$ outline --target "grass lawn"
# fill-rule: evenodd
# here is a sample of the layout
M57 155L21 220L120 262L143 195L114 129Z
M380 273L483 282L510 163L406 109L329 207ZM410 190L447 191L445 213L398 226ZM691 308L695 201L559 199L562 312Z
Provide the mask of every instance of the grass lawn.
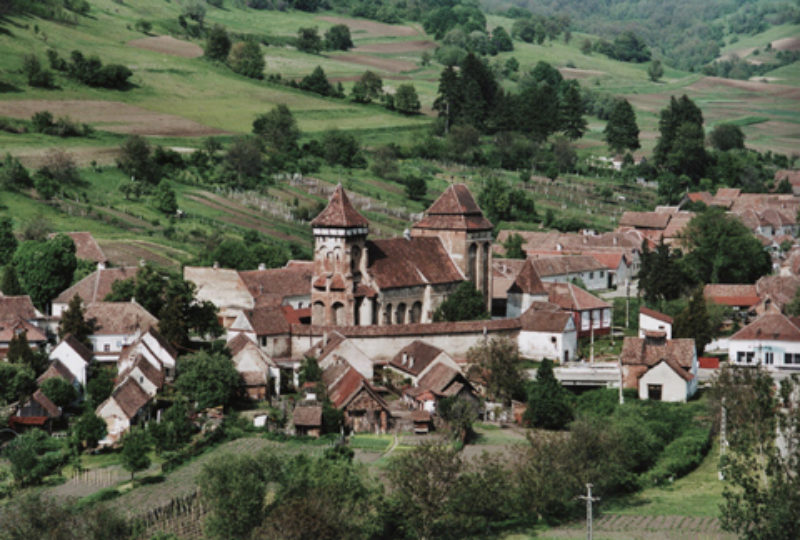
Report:
M725 483L718 479L719 445L715 443L704 460L698 468L686 476L677 480L671 486L648 488L634 495L601 506L603 512L609 513L631 515L678 515L698 517L716 517L719 513L719 505L723 503L722 493Z

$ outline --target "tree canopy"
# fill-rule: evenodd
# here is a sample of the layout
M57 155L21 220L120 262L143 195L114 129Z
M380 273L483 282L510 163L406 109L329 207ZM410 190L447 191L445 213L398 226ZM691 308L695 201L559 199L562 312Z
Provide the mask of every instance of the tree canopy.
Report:
M72 279L77 263L75 255L75 246L71 238L61 233L52 238L44 241L27 241L20 244L16 251L12 260L21 284L23 288L30 296L35 305L41 309L45 308L56 295L71 285Z
M753 283L772 270L771 259L761 243L745 225L737 218L728 214L722 208L710 208L692 218L684 230L681 242L686 249L685 262L687 268L700 283Z
M636 120L635 112L628 101L624 99L617 100L609 116L604 132L605 139L610 149L615 152L620 153L630 150L635 150L640 147L639 138L639 130Z
M178 376L174 385L199 409L218 406L228 406L239 395L240 377L229 357L221 353L212 353L204 351L180 357L178 361Z
M482 294L477 290L472 282L468 281L464 281L448 296L446 300L439 305L434 314L434 321L459 321L481 319L488 318L488 313L486 307L486 302Z
M537 370L535 381L529 384L528 391L527 407L524 416L525 420L535 427L547 429L563 429L573 418L573 414L568 391L563 387L555 377L552 366L552 360L544 359Z

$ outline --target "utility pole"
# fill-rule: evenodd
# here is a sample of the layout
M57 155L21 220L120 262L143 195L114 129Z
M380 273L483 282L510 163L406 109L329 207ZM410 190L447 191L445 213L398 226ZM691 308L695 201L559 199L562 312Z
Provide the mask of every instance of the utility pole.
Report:
M720 450L719 448L720 456L720 462L721 462L726 450L727 444L726 426L727 420L726 415L725 397L722 397L721 402L720 436ZM718 476L719 480L724 480L724 475L721 468L718 472Z
M578 498L586 501L587 507L587 540L592 540L593 536L593 526L592 521L593 517L592 512L592 502L601 500L599 499L601 498L593 497L591 491L593 485L590 483L586 483L587 491L587 495L583 496L578 496Z
M629 313L630 291L630 280L626 278L626 329L630 328L629 327Z
M589 310L590 334L590 363L594 363L594 322L593 311Z
M623 381L623 370L622 366L621 357L618 361L619 373L619 404L622 405L624 404Z

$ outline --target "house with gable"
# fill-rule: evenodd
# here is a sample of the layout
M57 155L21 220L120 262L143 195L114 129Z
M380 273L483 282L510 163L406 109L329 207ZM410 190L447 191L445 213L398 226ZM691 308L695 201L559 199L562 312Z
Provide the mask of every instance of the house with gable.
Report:
M92 344L95 357L99 362L117 362L124 347L131 344L150 328L157 326L158 320L134 300L127 302L95 302L87 305L84 315L87 320L94 319L96 324L93 334L88 337Z
M385 433L390 427L391 413L388 405L363 375L345 361L341 359L323 371L322 381L326 388L328 398L335 407L343 412L344 426L352 432Z
M529 258L523 264L518 274L506 292L507 303L506 306L506 317L511 318L518 317L529 310L532 304L536 302L547 302L548 298L548 292L534 267L535 266Z
M280 385L281 375L280 368L253 340L244 333L240 333L227 343L235 369L241 376L245 391L250 399L257 401L266 400L271 394L280 395Z
M112 292L112 287L115 282L134 278L141 268L137 266L129 267L117 267L107 268L100 264L96 270L73 285L61 292L53 301L51 307L51 312L54 319L60 319L63 313L68 307L69 303L75 295L79 296L83 302L84 306L97 302L103 302L108 294Z
M9 418L9 425L12 429L19 430L33 427L37 427L45 430L51 432L54 423L58 421L62 415L62 409L50 400L41 390L37 389L31 397L21 406L17 410L14 415Z
M372 358L363 352L352 340L347 338L338 331L333 331L325 336L311 349L304 355L316 358L319 367L324 370L340 361L344 360L368 380L373 380L375 363Z
M430 322L438 305L465 279L472 281L484 295L489 307L491 286L491 256L492 224L485 219L466 186L459 184L450 186L426 212L424 217L402 238L368 240L369 223L351 204L341 185L336 187L328 205L312 222L315 241L311 297L313 326L366 326Z
M0 293L0 358L5 358L10 342L14 337L24 333L29 344L32 348L44 347L47 342L47 317L36 309L28 295L10 296L4 296Z
M291 355L290 323L287 317L291 316L293 309L289 306L272 305L270 306L241 310L234 321L227 330L227 337L229 341L240 333L244 334L253 341L257 343L266 354L273 358L278 357L287 357Z
M548 302L556 305L561 309L572 313L578 337L589 337L592 333L596 336L611 333L611 305L574 284L570 283L557 283L543 282L548 294Z
M648 399L677 402L687 401L697 390L698 361L693 339L667 339L664 332L648 332L644 338L628 337L624 339L620 359L623 381L623 387L637 389L640 399Z
M401 349L387 364L387 368L410 380L412 386L417 386L427 373L437 365L441 363L459 371L460 367L450 355L443 350L420 340L416 340Z
M581 280L589 291L604 289L608 288L608 268L591 255L574 255L572 256L561 256L533 258L532 263L537 275L543 282L556 283L563 283Z
M131 426L146 421L150 416L150 405L152 397L143 386L134 377L128 376L116 386L109 397L97 407L96 414L106 422L107 428L107 436L101 441L101 445L115 444L129 430Z
M121 373L140 357L149 362L153 368L163 373L163 378L167 381L172 381L176 375L177 352L173 346L161 335L155 327L151 326L130 344L124 347L119 356L117 363L118 372Z
M53 364L57 362L64 366L77 380L81 386L85 386L87 381L87 368L92 359L92 352L87 347L71 334L68 334L50 351L49 358Z
M646 333L660 332L664 332L666 339L672 339L672 329L673 321L672 317L654 310L650 309L645 306L641 306L639 310L639 337L644 338Z
M520 318L521 327L517 341L520 356L524 358L542 360L546 358L556 360L564 363L577 360L578 348L578 336L573 315L569 312L560 310L557 306L550 304L539 303L531 305Z
M74 373L65 365L60 360L54 360L48 367L36 380L37 386L41 387L42 383L52 378L60 378L64 380L72 386L80 397L82 393L82 385L78 380Z
M430 413L435 413L440 400L446 398L460 398L471 402L477 410L479 401L472 383L464 376L460 369L443 362L437 362L431 366L413 387L407 388L403 391L403 400L415 409L426 411Z
M729 360L732 365L747 366L761 365L771 370L800 370L800 318L790 318L778 312L772 311L762 315L752 322L738 331L729 338Z

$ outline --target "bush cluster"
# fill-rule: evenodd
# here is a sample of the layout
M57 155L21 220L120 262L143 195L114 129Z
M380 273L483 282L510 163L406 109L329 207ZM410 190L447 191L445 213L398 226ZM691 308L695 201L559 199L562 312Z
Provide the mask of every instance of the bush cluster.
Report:
M80 50L72 50L69 61L62 59L55 49L48 49L47 54L51 68L65 73L71 78L89 86L113 89L125 89L129 87L129 79L133 74L131 70L122 64L103 64L99 57L94 55L86 58Z

